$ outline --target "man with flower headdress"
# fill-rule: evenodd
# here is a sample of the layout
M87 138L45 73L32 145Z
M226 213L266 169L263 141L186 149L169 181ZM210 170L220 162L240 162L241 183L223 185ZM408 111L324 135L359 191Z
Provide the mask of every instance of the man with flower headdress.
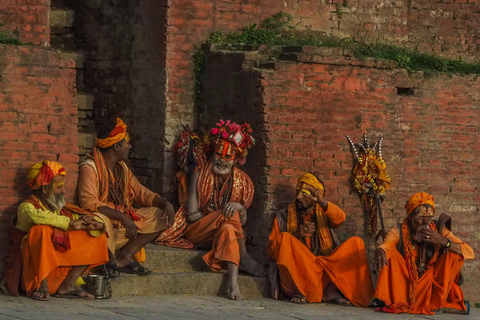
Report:
M78 184L78 195L80 206L84 209L94 213L104 220L108 234L108 248L114 255L108 266L113 270L145 276L152 272L138 263L144 261L142 254L144 246L153 241L160 233L168 228L174 221L175 213L172 205L158 195L142 185L133 174L126 164L131 146L126 124L118 117L115 123L109 124L97 134L96 146L93 150L93 154L80 164ZM142 208L138 209L133 208L134 203Z
M433 220L435 213L434 197L424 192L414 194L406 203L407 218L397 227L392 228L388 233L382 245L377 248L374 256L376 268L380 270L375 293L377 304L382 308L378 311L397 313L434 314L439 312L468 313L461 288L460 272L465 259L474 259L474 254L472 248L451 233L451 218L445 214L440 215L439 220Z
M93 299L94 296L84 291L76 284L76 280L89 268L103 264L108 261L107 240L104 234L105 227L101 219L96 217L76 206L66 203L63 197L65 193L65 169L58 162L44 161L30 167L27 174L28 183L33 192L31 197L20 204L17 214L13 221L16 227L11 235L26 235L23 239L10 249L5 282L10 294L18 296L18 286L20 275L14 276L20 262L20 256L14 252L21 245L23 270L23 287L28 295L37 300L47 301L52 293L61 298L74 298Z
M217 271L227 269L229 274L228 287L228 295L230 299L237 300L243 299L238 283L238 269L244 270L255 276L265 276L265 271L262 266L253 260L246 251L243 227L247 219L247 210L253 201L254 188L250 178L241 170L236 167L237 163L243 164L249 148L253 146L254 140L250 135L252 131L248 123L241 126L229 121L221 121L209 132L214 144L214 151L213 158L201 169L199 164L192 174L188 190L187 202L179 211L185 213L189 224L185 232L184 237L196 245L208 246L210 250L203 258L206 263L212 270Z
M296 190L296 200L289 205L288 210L284 209L277 212L272 231L269 237L268 254L276 263L272 262L269 269L269 277L273 298L278 299L282 292L289 296L294 303L315 302L336 302L367 307L373 296L373 287L363 240L358 237L351 237L340 246L333 230L345 221L345 214L339 207L325 199L325 188L318 174L306 173L298 179Z

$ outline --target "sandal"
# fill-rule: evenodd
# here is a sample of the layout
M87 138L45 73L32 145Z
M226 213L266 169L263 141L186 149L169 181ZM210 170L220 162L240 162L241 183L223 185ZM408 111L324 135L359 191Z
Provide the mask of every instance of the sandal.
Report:
M144 276L148 275L152 273L152 271L140 265L138 262L134 261L127 265L118 269L119 272L132 274L136 274L140 276Z
M45 279L41 281L41 285L40 286L37 290L32 293L31 298L34 300L43 301L47 301L51 300L49 298L48 283L46 279ZM43 296L35 296L36 293L39 293ZM47 289L41 287L45 285L47 285Z

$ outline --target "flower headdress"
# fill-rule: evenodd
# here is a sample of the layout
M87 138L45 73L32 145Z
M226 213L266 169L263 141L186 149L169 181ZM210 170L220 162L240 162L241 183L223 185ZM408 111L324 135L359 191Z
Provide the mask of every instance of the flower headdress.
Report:
M215 127L210 130L210 134L215 145L219 143L221 139L232 143L239 157L239 164L245 163L247 154L249 149L255 144L255 139L251 136L252 130L248 123L242 124L244 125L239 125L229 120L225 121L221 120L216 123L216 127Z

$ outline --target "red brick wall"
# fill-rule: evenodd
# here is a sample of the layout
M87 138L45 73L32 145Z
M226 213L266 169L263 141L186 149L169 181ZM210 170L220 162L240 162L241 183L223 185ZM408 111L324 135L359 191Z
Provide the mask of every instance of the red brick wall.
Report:
M29 195L25 177L26 171L31 164L45 160L59 161L65 166L67 173L67 201L72 201L76 186L78 154L76 125L77 119L75 76L74 61L63 60L60 54L54 50L25 46L0 46L0 199L0 260L5 255L8 244L8 224L17 208L18 201ZM0 275L3 274L4 263L0 263Z
M370 255L375 244L372 238L366 234L365 221L358 196L351 184L351 172L353 168L353 159L350 147L344 135L348 134L357 142L365 132L370 139L377 140L380 135L385 136L383 154L393 182L383 206L386 227L391 227L405 218L405 202L413 193L423 191L434 195L438 214L446 213L452 216L454 233L471 245L476 253L480 248L480 242L476 233L480 199L479 186L480 151L478 147L480 83L476 76L436 76L428 78L419 73L410 76L403 70L392 68L392 63L369 60L362 62L340 54L329 50L319 50L320 55L310 54L296 54L286 56L297 61L282 61L264 64L258 69L251 68L260 57L253 52L231 54L214 52L208 60L206 85L207 92L216 88L215 92L206 94L207 113L202 116L206 127L216 118L229 118L237 122L254 121L254 134L258 143L250 152L244 169L252 176L256 189L255 199L249 214L247 233L253 235L255 244L265 247L273 215L277 209L284 208L293 199L295 182L303 172L318 170L324 176L327 192L327 199L339 205L347 213L347 221L338 229L341 240L356 234L365 239ZM468 299L479 301L478 279L478 261L469 262L463 267L469 280L464 286ZM414 96L399 95L397 88L414 88Z
M380 2L373 0L333 0L311 1L297 0L275 1L256 0L238 1L201 0L197 1L168 1L167 51L166 74L167 79L166 94L167 98L165 128L166 148L164 169L166 177L173 177L174 162L170 149L178 132L178 123L193 123L198 120L193 107L193 65L191 56L210 35L214 31L222 30L226 33L237 31L250 24L260 23L266 18L281 11L290 13L300 29L320 30L335 36L361 39L416 48L422 51L467 60L476 59L480 40L480 36L477 31L480 26L480 8L477 0L455 0L437 1L415 0L389 0Z
M50 39L50 33L49 20L48 16L50 11L50 0L2 0L0 3L0 23L4 24L3 30L13 32L22 42L29 43L36 45L48 46Z

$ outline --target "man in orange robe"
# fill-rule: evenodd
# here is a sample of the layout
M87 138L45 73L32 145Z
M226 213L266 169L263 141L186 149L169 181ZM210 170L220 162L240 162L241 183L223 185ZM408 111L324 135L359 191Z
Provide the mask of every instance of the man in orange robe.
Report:
M325 189L323 184L316 175L305 173L297 182L296 200L290 204L288 210L282 210L277 213L269 239L268 254L276 263L272 263L269 270L270 281L273 287L274 298L278 298L279 290L276 277L277 271L280 279L280 286L284 293L291 297L291 302L326 302L335 301L343 303L351 303L357 306L367 307L373 296L373 287L363 240L358 237L352 237L339 246L332 229L337 227L345 221L345 214L338 206L324 199Z
M217 271L224 268L228 269L229 276L228 285L228 294L230 299L237 300L243 299L238 283L238 272L239 268L256 276L265 276L265 270L249 256L246 250L243 226L247 218L246 211L252 202L254 191L253 185L249 177L242 171L235 166L239 161L243 162L247 153L247 149L253 145L253 140L250 135L251 130L247 124L240 126L230 122L221 121L217 124L219 128L212 129L211 134L215 142L215 152L212 161L208 162L205 167L193 172L189 186L187 203L179 211L185 213L190 223L185 232L184 237L195 244L206 245L212 249L202 258L212 270Z
M426 314L434 314L442 311L459 313L468 311L458 282L464 259L474 259L474 254L472 248L463 242L450 231L451 225L451 219L443 213L437 221L433 221L435 210L434 197L426 193L416 193L408 201L405 207L409 216L397 227L392 228L388 233L383 244L375 250L376 269L380 271L374 296L384 312Z
M145 258L141 254L145 245L151 242L161 233L174 223L175 215L173 205L141 184L125 163L128 157L131 146L126 124L118 117L115 122L106 127L98 133L93 154L80 164L78 184L78 194L80 206L102 218L106 226L106 230L109 235L108 242L108 247L115 255L116 261L110 261L109 266L114 271L117 267L120 272L136 274L142 276L148 275L152 272L141 265ZM132 208L134 203L142 207L139 209Z
M16 218L16 229L29 234L22 240L23 280L23 286L27 294L34 299L46 301L52 293L55 297L93 299L94 296L84 291L76 285L76 280L89 268L108 262L107 242L104 223L100 219L71 204L66 204L63 198L65 191L65 170L59 163L45 161L31 166L27 174L28 182L34 193L31 197L20 204Z

